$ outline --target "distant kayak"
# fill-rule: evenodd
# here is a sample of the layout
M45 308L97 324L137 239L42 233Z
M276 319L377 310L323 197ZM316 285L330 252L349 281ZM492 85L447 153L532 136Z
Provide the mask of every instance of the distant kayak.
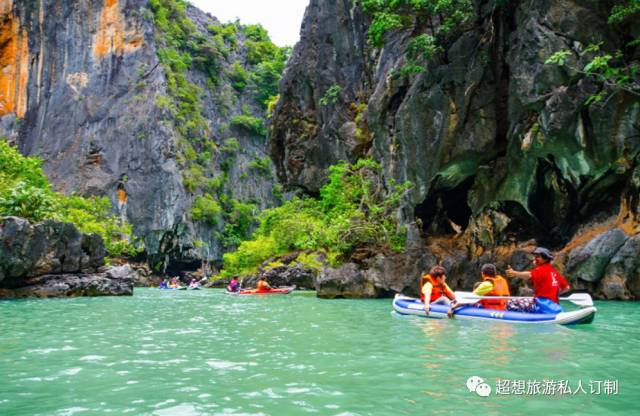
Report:
M456 309L454 319L499 321L513 323L548 324L573 325L580 324L587 324L592 322L598 309L593 306L584 307L576 310L564 312L557 314L548 314L528 313L511 311L480 308L473 306L463 306ZM421 300L397 294L393 301L393 308L398 314L409 315L426 316L424 309L424 304ZM449 309L449 305L439 304L431 304L428 317L438 319L447 318L447 313Z
M290 293L294 290L296 286L295 285L287 287L275 288L268 290L247 289L243 289L238 292L231 292L227 290L227 294L244 295L261 295L282 294L286 294Z

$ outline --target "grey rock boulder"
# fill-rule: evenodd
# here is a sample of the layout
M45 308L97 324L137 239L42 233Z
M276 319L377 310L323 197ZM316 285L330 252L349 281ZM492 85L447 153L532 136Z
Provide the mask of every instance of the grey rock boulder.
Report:
M613 257L606 268L604 277L601 283L600 290L606 299L621 299L640 298L640 234L636 234L628 239Z
M626 241L629 237L621 230L616 228L599 235L591 240L586 245L578 247L570 252L568 258L565 270L566 274L579 279L589 282L597 282L603 277L608 264L620 248Z
M34 225L25 220L17 217L6 217L0 220L0 287L15 286L20 286L20 280L25 278L48 274L91 272L103 265L106 251L101 237L97 235L81 234L73 224L48 220Z
M37 297L41 298L58 297L99 296L120 296L133 294L133 270L127 265L108 268L101 273L85 274L48 274L28 279L24 281L25 286L13 289L0 289L0 298L18 298Z
M374 298L379 297L379 290L372 280L368 279L364 271L356 263L348 263L338 268L327 268L321 273L316 282L316 286L317 296L321 298Z

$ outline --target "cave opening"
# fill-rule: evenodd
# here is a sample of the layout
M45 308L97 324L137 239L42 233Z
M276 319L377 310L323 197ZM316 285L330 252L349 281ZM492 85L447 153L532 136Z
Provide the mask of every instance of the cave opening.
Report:
M200 268L202 264L201 260L169 260L166 269L165 273L170 276L179 276L184 277L186 272L194 272Z
M455 187L439 189L432 192L426 197L424 201L416 206L414 212L414 216L422 223L422 230L425 234L438 235L453 235L464 231L469 224L472 213L472 211L467 202L468 193L475 180L475 176L471 176Z

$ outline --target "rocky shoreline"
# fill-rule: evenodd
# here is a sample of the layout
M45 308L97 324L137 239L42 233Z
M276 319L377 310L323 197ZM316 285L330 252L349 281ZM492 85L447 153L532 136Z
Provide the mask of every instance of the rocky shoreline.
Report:
M109 267L105 265L106 251L101 237L94 234L82 234L74 225L50 220L35 224L19 217L6 217L0 219L0 298L49 297L125 295L133 295L133 269L127 265Z
M298 252L266 261L256 275L243 278L243 287L253 287L259 277L265 277L274 286L296 285L300 289L316 290L320 298L373 298L390 297L397 293L418 296L418 278L433 265L441 263L448 271L448 284L456 290L469 290L479 278L479 269L483 263L495 263L500 271L510 265L519 271L531 268L530 253L537 244L535 240L499 244L487 249L473 241L478 229L470 228L464 233L450 238L424 238L410 231L406 250L400 253L385 253L372 250L353 254L351 259L338 267L331 267L320 254L316 259L321 266L313 268L296 261ZM155 286L159 280L145 264L123 262L117 265L105 266L106 251L100 236L80 233L73 225L49 220L35 225L16 217L0 218L0 298L53 297L132 295L134 286ZM589 291L596 300L640 300L640 234L636 221L622 220L618 216L599 223L594 223L577 232L567 244L556 251L555 265L568 279L573 288ZM509 281L513 295L530 295L533 289L525 282L516 279ZM225 287L227 280L212 281L209 287Z
M317 260L324 265L320 270L309 269L294 261L295 255L266 260L256 275L244 278L243 286L252 287L259 277L265 277L273 286L284 286L295 285L299 288L315 289L320 298L371 298L390 297L397 292L417 297L419 277L435 264L442 264L448 271L448 283L454 290L470 290L480 278L479 271L483 263L494 263L502 273L509 264L517 270L527 270L532 267L530 254L538 244L535 240L516 243L499 244L487 249L473 243L474 230L470 228L467 232L451 238L415 238L407 243L406 251L399 253L370 252L362 258L355 257L338 267L330 267L320 255ZM636 222L620 221L619 216L600 223L594 223L577 232L565 246L555 250L556 255L553 264L567 277L573 289L587 290L596 300L640 300L640 234ZM512 294L526 296L533 294L532 286L518 279L513 279L509 281ZM215 285L222 287L227 281L219 281ZM276 267L268 268L273 263L281 264Z

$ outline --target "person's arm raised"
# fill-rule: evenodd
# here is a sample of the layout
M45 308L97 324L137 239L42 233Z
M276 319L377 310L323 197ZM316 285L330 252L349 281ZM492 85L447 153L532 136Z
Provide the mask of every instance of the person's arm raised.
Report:
M515 278L513 277L521 278L526 280L531 278L531 272L529 271L524 271L520 272L513 270L511 266L509 265L506 270L506 274L508 277Z

